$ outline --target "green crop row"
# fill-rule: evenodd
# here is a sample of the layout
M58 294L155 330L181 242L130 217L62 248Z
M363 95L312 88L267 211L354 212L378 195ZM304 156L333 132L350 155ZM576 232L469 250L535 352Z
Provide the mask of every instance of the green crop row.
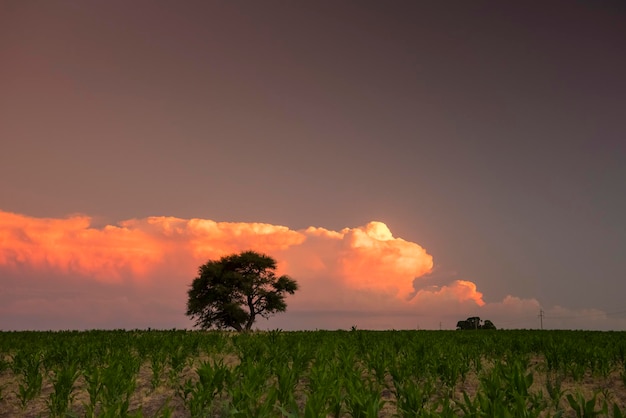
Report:
M549 331L331 331L285 332L278 330L245 334L211 331L116 331L0 332L0 416L103 417L151 416L216 417L467 417L622 417L626 412L626 332Z

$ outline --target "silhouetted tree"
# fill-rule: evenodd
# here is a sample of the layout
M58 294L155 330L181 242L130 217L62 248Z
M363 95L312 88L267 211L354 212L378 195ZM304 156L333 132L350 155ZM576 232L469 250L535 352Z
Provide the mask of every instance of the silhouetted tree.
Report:
M483 329L496 329L495 325L489 320L485 320L483 325L482 328Z
M286 275L276 277L276 261L269 256L251 251L239 253L223 257L216 261L211 260L199 267L199 275L192 283L189 290L186 315L194 319L196 326L206 329L213 327L220 329L232 328L238 331L250 330L258 316L267 318L277 312L286 311L285 293L293 294L298 288L297 282Z

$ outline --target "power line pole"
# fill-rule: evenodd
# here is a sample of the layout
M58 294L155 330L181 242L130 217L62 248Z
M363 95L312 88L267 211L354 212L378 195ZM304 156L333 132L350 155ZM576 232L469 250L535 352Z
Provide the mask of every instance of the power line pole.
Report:
M540 318L541 330L543 330L543 321L544 313L543 309L540 309L539 318Z

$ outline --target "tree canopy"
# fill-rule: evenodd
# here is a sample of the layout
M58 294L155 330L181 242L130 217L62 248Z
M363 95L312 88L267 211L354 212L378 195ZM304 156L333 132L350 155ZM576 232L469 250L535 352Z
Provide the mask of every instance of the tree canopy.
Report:
M250 330L258 316L268 318L275 313L286 311L285 297L287 293L292 294L299 288L297 282L286 275L276 277L276 261L269 256L252 251L245 251L240 253L225 256L218 260L210 260L199 267L198 277L194 279L189 290L186 315L194 319L196 326L206 329L214 327L220 329L232 328L238 331Z

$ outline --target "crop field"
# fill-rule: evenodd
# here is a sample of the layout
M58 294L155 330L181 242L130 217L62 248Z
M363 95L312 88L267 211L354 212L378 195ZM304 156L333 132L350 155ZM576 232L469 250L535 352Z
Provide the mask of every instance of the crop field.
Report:
M278 330L245 334L211 331L120 331L0 332L0 417L126 417L457 417L621 417L626 415L626 332L553 331L331 331L285 332Z

